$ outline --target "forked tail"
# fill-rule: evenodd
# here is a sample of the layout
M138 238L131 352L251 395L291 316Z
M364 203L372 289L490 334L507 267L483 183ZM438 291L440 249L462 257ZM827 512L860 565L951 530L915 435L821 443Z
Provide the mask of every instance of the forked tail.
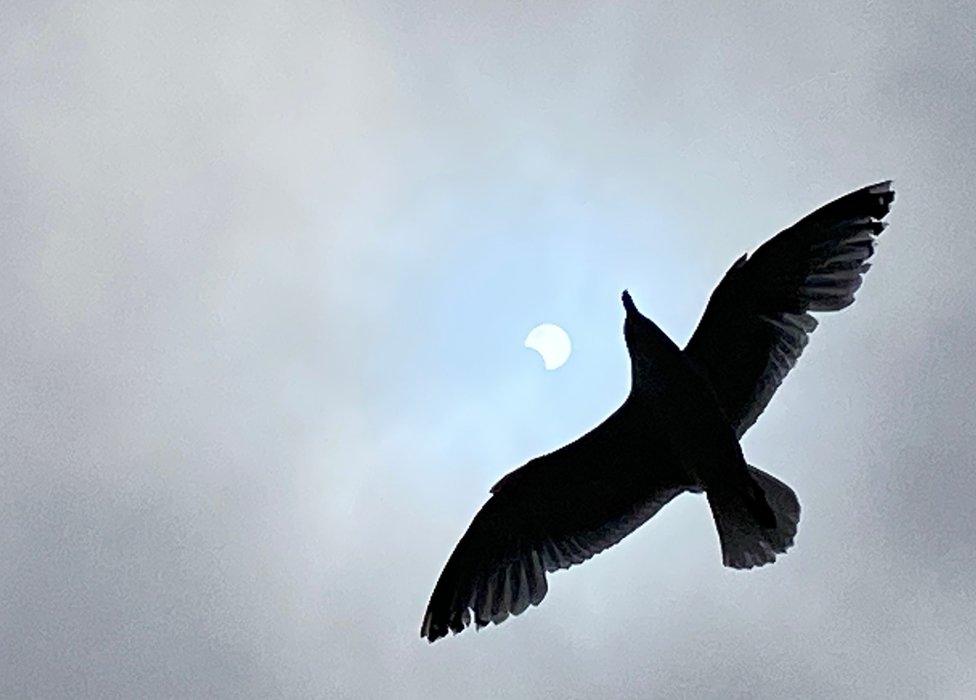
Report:
M750 568L774 562L777 555L785 552L793 543L800 514L800 507L795 494L788 486L757 468L748 465L749 481L737 488L708 489L707 495L719 535L724 565L734 568Z

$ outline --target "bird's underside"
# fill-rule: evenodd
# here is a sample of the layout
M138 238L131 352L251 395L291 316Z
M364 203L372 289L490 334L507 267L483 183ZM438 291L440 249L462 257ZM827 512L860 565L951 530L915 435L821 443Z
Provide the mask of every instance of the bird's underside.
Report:
M434 588L420 631L431 642L474 623L479 627L504 620L542 602L547 590L546 574L584 561L625 538L682 491L705 492L716 523L725 565L740 569L764 565L793 545L800 507L791 488L745 462L738 441L766 407L773 393L798 359L817 323L810 312L836 311L852 304L894 196L888 181L858 190L827 204L736 261L714 291L696 331L682 351L650 320L641 314L625 292L625 337L632 364L632 389L624 404L593 430L561 449L533 460L501 479L455 548Z

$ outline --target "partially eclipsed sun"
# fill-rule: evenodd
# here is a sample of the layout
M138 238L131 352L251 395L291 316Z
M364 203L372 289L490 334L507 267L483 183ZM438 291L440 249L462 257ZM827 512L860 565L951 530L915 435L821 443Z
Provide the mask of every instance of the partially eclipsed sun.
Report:
M524 342L525 347L536 350L543 359L544 365L547 370L554 370L562 366L569 358L572 348L569 336L561 327L553 324L546 323L538 326L530 331Z

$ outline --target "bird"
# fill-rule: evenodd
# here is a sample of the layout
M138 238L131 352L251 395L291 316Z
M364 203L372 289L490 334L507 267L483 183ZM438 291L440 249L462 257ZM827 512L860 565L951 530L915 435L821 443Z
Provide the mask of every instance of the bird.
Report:
M499 480L454 549L436 583L422 622L420 635L431 643L474 623L477 629L501 622L541 603L548 591L547 573L581 564L634 532L680 493L704 493L717 530L723 565L739 570L771 564L794 544L801 505L791 487L745 461L739 441L760 415L802 353L819 322L811 313L840 311L853 303L895 196L890 180L866 186L829 202L735 261L712 293L696 329L682 350L639 309L626 289L621 295L625 314L623 333L631 368L631 389L622 404L597 426L566 446L531 460Z

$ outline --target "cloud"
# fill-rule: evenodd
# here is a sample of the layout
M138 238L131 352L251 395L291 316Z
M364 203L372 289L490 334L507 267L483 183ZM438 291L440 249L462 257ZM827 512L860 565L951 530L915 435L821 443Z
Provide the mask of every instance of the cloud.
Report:
M742 8L491 4L462 12L450 6L215 4L201 7L95 3L68 8L12 7L0 44L2 319L0 586L5 613L0 689L8 695L703 697L813 695L964 695L976 688L973 628L972 425L974 257L969 229L974 80L969 9ZM688 337L714 283L737 256L827 199L882 177L895 177L898 196L872 271L852 309L823 321L802 361L744 443L747 457L793 485L805 509L795 550L770 568L742 574L722 569L712 524L701 498L684 495L633 536L578 570L554 575L546 603L515 621L427 646L418 639L421 614L439 569L490 486L502 473L584 431L611 410L628 389L618 296L623 287L678 340ZM574 356L558 373L544 373L520 343L532 325L557 322L574 336Z

